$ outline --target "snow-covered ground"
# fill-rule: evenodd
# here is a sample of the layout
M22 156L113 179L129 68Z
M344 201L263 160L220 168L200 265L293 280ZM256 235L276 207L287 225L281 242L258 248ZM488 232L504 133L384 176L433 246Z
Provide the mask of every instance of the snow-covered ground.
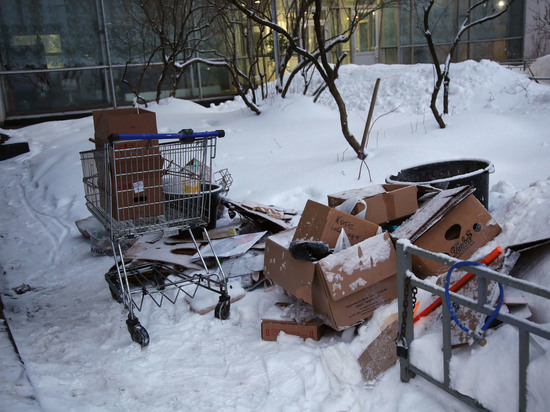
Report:
M372 318L356 330L327 334L318 342L284 334L275 342L261 341L260 320L285 295L279 288L253 290L232 305L228 321L194 313L184 300L158 308L148 300L138 316L152 338L146 349L131 342L125 323L127 312L112 299L103 276L113 264L112 257L92 257L90 243L79 234L74 222L89 216L84 200L79 152L92 148L93 124L91 116L83 119L49 122L4 132L11 136L9 143L29 141L31 152L0 163L0 239L1 289L4 311L25 366L21 365L12 350L6 333L1 333L0 409L8 411L122 410L279 411L326 411L467 410L467 406L418 377L402 384L396 364L375 382L363 383L357 358L378 333L384 319L398 309L396 301L377 310ZM338 83L348 107L350 128L360 141L375 80L381 78L372 131L367 148L372 183L384 183L387 176L409 166L443 160L475 158L491 160L496 170L490 177L490 211L504 231L473 257L479 259L495 247L550 237L550 87L488 61L453 64L447 129L439 129L428 108L434 73L431 65L343 66ZM364 165L359 179L360 163L341 135L338 113L328 93L315 105L310 97L294 94L283 100L274 96L261 103L262 115L256 116L238 100L205 108L188 101L168 99L147 107L156 113L159 132L175 132L185 127L198 131L224 129L227 136L219 140L214 170L227 168L235 181L227 197L237 201L249 200L301 211L309 198L326 204L328 194L371 184ZM451 364L456 386L492 410L517 411L517 333L512 327L502 327L489 334L487 346L458 351ZM550 403L549 385L550 345L544 342L534 354L528 376L529 410L544 411ZM440 336L428 317L418 327L417 352L428 353L426 368L439 373ZM549 287L550 259L545 259L530 273L530 280ZM547 306L539 305L538 322L548 324ZM18 294L16 290L26 284L31 290Z

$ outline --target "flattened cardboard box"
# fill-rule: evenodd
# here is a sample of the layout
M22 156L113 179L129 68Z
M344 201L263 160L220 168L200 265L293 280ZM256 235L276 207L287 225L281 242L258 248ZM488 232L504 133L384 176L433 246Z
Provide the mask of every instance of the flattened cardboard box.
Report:
M433 252L446 254L452 257L467 260L478 249L486 244L500 233L501 228L478 200L471 194L473 190L468 186L445 190L440 192L425 204L409 219L400 226L391 234L394 239L404 238L410 240L414 245ZM412 264L414 272L420 277L439 274L446 270L446 266L430 260L413 256Z
M391 301L397 296L395 251L391 239L387 233L376 234L380 228L370 222L308 200L298 227L267 238L263 273L290 294L312 305L315 310L329 326L336 330L342 330L370 317L376 308ZM294 259L288 249L291 241L298 239L319 240L327 243L333 248L342 227L346 227L346 233L350 233L351 246L340 252L332 254L316 262Z
M398 335L399 327L399 322L397 313L388 317L382 326L380 334L372 341L360 356L358 360L360 365L362 376L365 381L372 381L396 363L398 359L396 351L395 341Z
M276 341L279 334L283 332L290 335L298 336L304 339L308 339L309 338L318 341L322 337L324 326L321 320L317 318L303 323L298 323L297 321L287 320L263 319L261 324L262 340L269 341Z
M333 194L328 196L328 207L335 207L341 204L346 200L356 198L361 199L366 203L365 220L380 224L412 215L418 209L417 192L416 186L412 185L382 184L384 185L372 185L364 188L354 189ZM359 213L363 210L364 206L360 204L356 205L351 214L355 215Z

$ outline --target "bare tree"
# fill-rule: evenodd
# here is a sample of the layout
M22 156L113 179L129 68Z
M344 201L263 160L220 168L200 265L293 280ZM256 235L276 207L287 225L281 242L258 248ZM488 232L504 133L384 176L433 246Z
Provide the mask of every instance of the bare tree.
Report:
M430 13L437 0L416 1L416 10L423 9L422 23L423 33L426 39L436 74L436 78L431 98L430 107L435 119L441 128L445 128L446 124L437 108L437 98L442 86L444 87L443 106L443 113L448 115L448 107L450 76L450 67L454 54L462 36L473 27L494 19L504 14L515 0L510 0L505 4L497 8L495 0L475 0L467 9L465 18L462 24L459 28L449 48L444 64L441 65L433 38L432 28L430 24Z
M119 34L125 41L128 51L129 59L138 58L141 68L137 79L129 79L125 76L124 81L131 87L138 98L144 78L148 71L158 67L159 72L155 82L156 100L158 102L167 82L171 97L175 95L178 85L188 66L180 64L197 56L201 50L201 46L209 39L212 33L209 29L212 22L216 17L214 10L205 1L197 0L116 0L126 18L126 22ZM161 61L160 65L153 65L154 61ZM128 74L129 61L124 74Z
M255 2L251 0L227 0L244 13L255 23L269 27L276 34L283 38L286 45L285 56L280 67L276 68L281 75L292 55L300 56L300 61L295 69L289 74L289 82L301 70L310 65L314 66L335 101L339 111L341 128L344 137L361 160L367 158L364 149L349 130L347 108L336 84L338 69L345 56L341 54L336 57L336 65L332 64L329 54L337 50L337 46L348 42L356 31L358 24L378 9L397 1L361 0L354 0L349 8L349 15L347 20L347 26L342 28L340 32L328 37L325 25L330 20L329 12L341 3L335 0L324 1L318 0L299 0L288 2L290 9L295 11L296 15L294 23L291 27L290 31L273 22L270 17L260 12L255 6ZM307 50L303 44L303 26L309 20L313 21L316 49L312 51ZM288 90L289 83L288 81L282 93Z
M208 53L212 58L208 59L196 58L185 63L192 64L198 62L205 65L221 67L225 68L229 74L233 85L237 93L251 110L257 114L261 113L257 104L258 100L256 93L260 90L262 99L267 97L266 83L267 79L264 57L264 46L271 36L265 26L252 27L251 21L247 19L241 19L241 14L232 7L228 7L227 2L218 0L209 0L210 4L218 10L217 17L211 26L215 27L216 35L206 43L210 46ZM258 6L266 13L270 7L265 3Z
M534 22L531 28L533 35L533 40L535 48L534 52L535 58L547 54L550 49L550 4L547 0L543 1L537 0L536 5L532 11L534 16Z

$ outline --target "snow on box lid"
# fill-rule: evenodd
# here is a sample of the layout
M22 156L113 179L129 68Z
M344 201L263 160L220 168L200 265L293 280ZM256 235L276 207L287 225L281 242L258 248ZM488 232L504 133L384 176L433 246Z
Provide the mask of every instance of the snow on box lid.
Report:
M336 193L329 195L331 197L346 199L358 197L359 198L366 198L374 196L381 194L388 192L387 191L384 186L379 184L369 186L365 187L356 189L352 189Z
M395 250L392 242L387 232L372 237L335 254L330 255L319 261L319 266L332 298L335 302L358 291L371 286L387 278L396 274L396 265Z
M404 238L414 242L424 234L452 209L474 192L474 189L468 186L461 186L461 187L445 190L438 193L422 207L410 218L401 225L391 234L396 239Z

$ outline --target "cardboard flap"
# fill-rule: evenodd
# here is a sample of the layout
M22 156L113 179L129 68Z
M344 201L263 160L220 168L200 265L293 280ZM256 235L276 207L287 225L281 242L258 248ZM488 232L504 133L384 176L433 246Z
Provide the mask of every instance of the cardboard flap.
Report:
M473 193L474 189L469 186L463 186L457 188L441 191L431 199L409 219L400 226L392 233L392 237L397 239L402 238L408 239L413 243L431 228L461 202Z
M382 194L387 192L386 188L380 184L375 184L366 187L355 189L348 190L328 195L330 201L331 198L345 200L352 198L366 198Z
M350 213L357 216L361 213L363 218L368 221L379 224L409 216L418 210L417 187L414 185L409 185L387 184L383 185L377 184L358 189L353 189L333 194L328 196L328 205L331 207L337 207L343 203L350 200L361 200L361 203L357 203Z
M365 240L336 254L327 256L317 264L328 287L332 300L337 301L358 291L396 274L396 265L395 250L392 241L387 233L383 233Z
M316 202L309 199L303 212L295 234L293 240L309 240L326 242L330 248L334 248L342 229L344 229L352 245L377 234L379 230L379 226L373 223L349 214Z
M294 233L295 229L291 229L271 236L267 238L266 243L264 266L264 272L266 276L272 280L286 291L297 298L301 299L310 304L313 302L312 293L312 287L315 271L315 263L293 258L288 249L291 240Z
M92 112L95 133L94 136L96 143L96 148L102 148L106 142L109 135L113 133L126 134L144 133L145 134L157 134L156 113L146 110L138 108L122 108L116 109L97 110ZM142 146L150 143L143 141L133 141L127 145Z
M330 209L326 206L311 200L308 200L302 214L294 236L293 240L307 240L320 241L321 239Z

